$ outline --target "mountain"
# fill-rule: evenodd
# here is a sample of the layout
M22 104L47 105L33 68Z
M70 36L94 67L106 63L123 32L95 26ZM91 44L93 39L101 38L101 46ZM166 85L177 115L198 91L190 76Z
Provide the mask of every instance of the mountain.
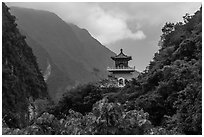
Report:
M28 108L29 102L31 98L35 100L41 98L41 99L48 98L47 87L42 74L39 69L37 63L36 58L33 54L32 50L27 44L25 40L25 36L22 36L17 28L17 24L15 22L15 17L9 13L9 8L2 2L2 115L4 120L8 125L10 127L16 127L20 128L26 126L29 118L28 115Z
M66 23L55 14L47 11L38 10L22 8L15 7L11 7L11 11L17 18L17 23L19 24L19 28L22 33L26 35L27 39L26 40L33 50L35 55L37 56L37 60L47 83L50 95L54 101L59 99L64 90L71 87L81 83L87 83L92 81L96 81L103 78L107 78L107 74L106 67L114 65L110 57L116 55L104 46L90 35L88 31L80 28L74 25Z
M99 60L107 64L111 65L114 62L108 57L113 56L113 54L109 52L107 52L108 50L109 49L102 45L101 44L101 43L91 36L89 32L85 29L82 29L75 25L70 23L68 23L77 37L83 45L82 44L84 51L85 55L87 58L87 62L90 67L91 65L93 69L95 67L94 64L96 64L101 68L103 68L104 67L102 63L99 62ZM93 58L90 56L89 55L93 54L93 51L97 57L98 58ZM95 71L97 71L96 69Z

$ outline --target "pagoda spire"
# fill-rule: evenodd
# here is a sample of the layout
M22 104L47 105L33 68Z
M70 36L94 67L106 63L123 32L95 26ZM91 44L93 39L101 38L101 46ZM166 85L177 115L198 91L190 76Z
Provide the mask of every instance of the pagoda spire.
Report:
M120 49L121 53L123 53L123 49L122 48Z

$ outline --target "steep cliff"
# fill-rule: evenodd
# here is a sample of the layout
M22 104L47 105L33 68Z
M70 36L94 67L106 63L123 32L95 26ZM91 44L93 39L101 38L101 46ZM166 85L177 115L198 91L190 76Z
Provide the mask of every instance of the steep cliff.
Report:
M36 58L33 54L32 50L25 41L25 36L22 36L17 28L17 24L15 22L15 17L9 13L9 9L3 2L2 7L2 104L3 118L7 124L11 127L22 127L26 125L28 120L28 110L29 98L35 99L40 98L47 98L48 96L46 84L36 62Z

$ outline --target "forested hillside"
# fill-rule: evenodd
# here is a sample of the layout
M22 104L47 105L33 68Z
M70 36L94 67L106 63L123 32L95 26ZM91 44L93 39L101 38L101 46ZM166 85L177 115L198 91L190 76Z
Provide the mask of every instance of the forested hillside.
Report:
M80 135L78 134L93 135L125 135L129 134L144 135L176 135L180 134L185 135L192 135L202 134L202 7L193 15L186 14L183 18L185 22L173 23L166 23L162 29L161 39L159 43L160 49L154 56L153 60L149 64L144 72L140 74L138 78L131 81L123 88L111 87L101 87L99 82L82 85L70 90L67 90L58 104L51 106L47 106L41 109L46 111L36 118L30 125L25 128L19 129L11 129L5 124L3 128L3 134L58 134L62 135L67 134Z
M133 107L143 108L145 112L148 112L150 116L150 121L156 126L162 126L167 129L174 130L182 134L202 134L202 7L193 16L186 14L183 18L185 23L166 23L162 29L163 35L162 33L160 44L160 49L155 55L153 59L150 63L146 70L140 75L138 79L131 84L123 91L124 96L124 91L128 101L130 101L129 104Z
M29 100L30 97L33 100L40 98L48 98L47 88L46 84L36 62L36 57L33 55L32 50L25 42L25 37L20 34L18 29L16 28L17 24L15 22L15 17L8 12L9 8L2 2L2 115L3 119L9 127L16 127L20 128L24 127L28 125L29 116L28 112Z

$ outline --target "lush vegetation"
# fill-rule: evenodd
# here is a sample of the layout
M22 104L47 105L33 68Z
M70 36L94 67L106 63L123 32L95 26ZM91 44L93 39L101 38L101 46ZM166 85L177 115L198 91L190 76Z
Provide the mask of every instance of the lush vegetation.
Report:
M32 49L27 45L25 41L25 37L20 34L18 29L16 28L17 24L15 22L15 17L10 15L8 7L2 2L2 114L3 118L9 127L17 128L21 128L28 125L29 118L28 109L29 102L29 98L37 99L38 98L43 98L47 97L47 88L42 75L39 70L37 65L35 56L32 53Z
M152 124L148 119L149 115L142 110L132 110L128 111L122 104L118 103L108 103L107 97L105 98L95 104L94 104L93 108L91 112L85 115L83 115L70 109L69 111L69 115L67 115L63 118L59 120L52 114L45 112L33 122L33 124L25 128L21 129L14 129L8 128L4 122L3 125L3 134L27 134L25 135L40 134L50 135L54 134L63 135L67 134L78 135L102 135L107 134L111 135L132 134L178 134L178 133L170 130L168 131L165 129L160 127L158 128L153 128Z
M195 15L191 16L187 14L183 17L184 19L184 23L166 23L162 30L163 33L161 37L160 45L160 49L155 55L153 59L150 63L146 70L139 76L137 80L133 80L130 84L128 84L121 94L124 96L118 95L122 101L129 101L129 109L139 108L143 108L150 116L150 120L154 126L162 126L168 129L175 130L183 134L202 134L202 62L202 7L200 10L195 13Z
M186 14L184 17L184 23L180 22L175 24L173 23L166 23L162 30L163 34L159 43L160 49L156 54L144 72L140 74L138 78L131 81L124 88L106 87L101 87L99 83L90 84L79 86L66 92L60 102L55 105L50 105L48 101L44 100L37 100L33 101L32 116L29 126L22 128L12 128L3 118L3 134L57 134L62 135L67 134L71 134L75 135L80 134L96 135L105 134L115 135L120 134L145 134L149 135L166 134L202 134L202 48L202 8L192 16Z

